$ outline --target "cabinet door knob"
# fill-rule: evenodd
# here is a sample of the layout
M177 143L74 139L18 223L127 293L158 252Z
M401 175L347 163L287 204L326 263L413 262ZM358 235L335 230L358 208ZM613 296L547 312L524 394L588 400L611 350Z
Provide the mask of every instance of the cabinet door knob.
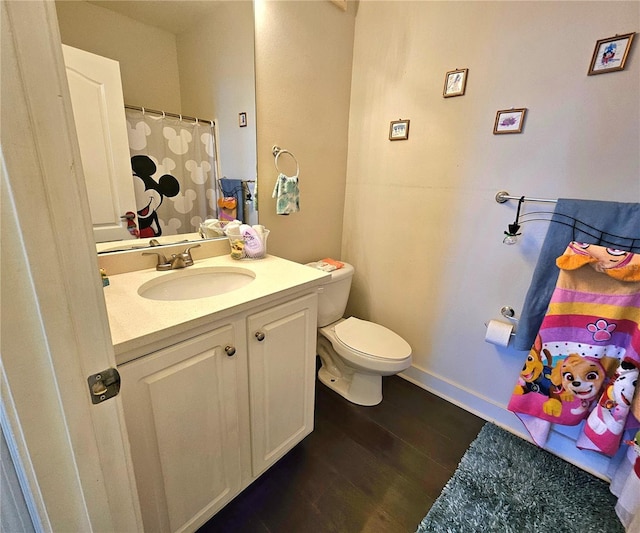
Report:
M255 336L258 341L262 341L265 339L265 335L264 333L259 331L255 333Z
M226 354L230 357L234 355L235 355L236 351L235 347L231 346L226 346L225 349Z

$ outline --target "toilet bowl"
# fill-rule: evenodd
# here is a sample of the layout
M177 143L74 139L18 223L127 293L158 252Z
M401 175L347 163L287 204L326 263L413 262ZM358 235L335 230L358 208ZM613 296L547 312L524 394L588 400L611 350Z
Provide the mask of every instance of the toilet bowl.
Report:
M318 334L317 351L321 361L318 377L322 383L353 403L367 406L376 405L382 401L382 377L396 374L408 368L411 364L412 359L410 346L403 338L384 326L354 317L343 318L349 293L354 270L352 266L345 263L343 267L330 273L332 278L319 288L318 319ZM310 267L318 263L309 263Z
M318 351L322 364L318 376L321 382L353 403L370 406L382 402L382 377L396 374L408 368L411 363L411 348L405 340L390 330L378 324L350 317L319 329L318 344Z

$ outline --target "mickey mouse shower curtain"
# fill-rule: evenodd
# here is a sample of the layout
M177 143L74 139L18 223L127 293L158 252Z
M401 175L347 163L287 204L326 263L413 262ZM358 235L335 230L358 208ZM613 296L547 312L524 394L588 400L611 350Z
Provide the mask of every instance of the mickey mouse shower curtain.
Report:
M129 144L132 166L140 237L150 237L197 232L201 222L207 218L216 216L216 192L217 170L215 132L212 124L204 121L195 121L126 108L126 116Z

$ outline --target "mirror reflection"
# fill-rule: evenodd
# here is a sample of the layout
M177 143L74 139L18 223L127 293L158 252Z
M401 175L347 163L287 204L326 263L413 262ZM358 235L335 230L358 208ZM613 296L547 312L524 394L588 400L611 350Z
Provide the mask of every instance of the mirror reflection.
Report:
M249 0L234 1L188 0L96 1L56 0L56 6L93 221L98 250L115 250L200 238L199 225L205 218L238 219L252 225L258 223L256 199L256 149L253 3ZM115 64L119 78L118 97L108 102L103 101L103 73L108 63ZM120 119L105 119L109 106L116 108ZM113 140L117 133L124 134L124 140ZM87 57L67 59L85 53Z

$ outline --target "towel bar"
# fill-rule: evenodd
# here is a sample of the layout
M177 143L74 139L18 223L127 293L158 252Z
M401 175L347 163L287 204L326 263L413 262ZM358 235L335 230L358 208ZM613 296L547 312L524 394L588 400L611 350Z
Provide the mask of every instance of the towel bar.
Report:
M495 195L495 199L497 203L504 203L510 200L519 200L523 197L518 196L514 196L510 195L507 191L500 191ZM524 197L524 201L538 202L549 203L557 203L557 200L553 199L539 198L528 197Z

